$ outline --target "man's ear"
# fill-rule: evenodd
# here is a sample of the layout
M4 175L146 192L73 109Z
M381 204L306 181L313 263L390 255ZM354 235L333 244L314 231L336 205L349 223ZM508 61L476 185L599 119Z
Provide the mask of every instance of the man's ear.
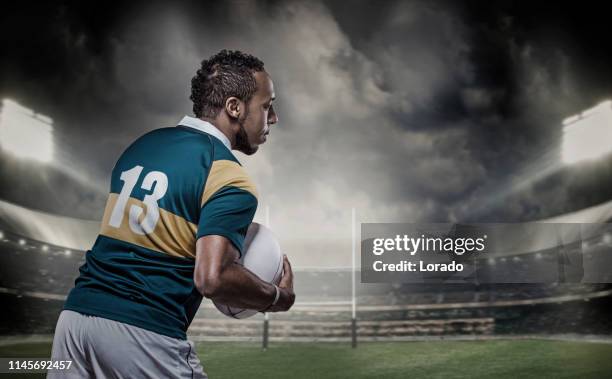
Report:
M230 97L226 100L225 105L225 110L228 115L230 118L239 119L240 114L243 112L243 107L244 107L242 103L238 98L234 97Z

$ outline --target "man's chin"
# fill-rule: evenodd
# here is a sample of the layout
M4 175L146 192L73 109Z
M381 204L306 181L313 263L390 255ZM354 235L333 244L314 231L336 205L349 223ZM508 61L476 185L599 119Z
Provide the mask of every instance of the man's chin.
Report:
M239 151L246 155L251 155L255 154L258 150L259 146L247 146L249 147L244 147L238 148L238 152Z

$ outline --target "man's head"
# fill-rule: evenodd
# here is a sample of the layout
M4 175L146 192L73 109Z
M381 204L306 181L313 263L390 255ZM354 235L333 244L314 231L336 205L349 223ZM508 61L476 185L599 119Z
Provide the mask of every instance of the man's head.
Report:
M272 80L264 68L263 62L253 56L237 51L224 50L202 62L201 67L193 78L191 97L194 113L198 118L214 121L215 125L223 131L229 133L233 148L250 155L256 152L259 145L266 141L269 130L269 126L279 121L271 103L275 98Z

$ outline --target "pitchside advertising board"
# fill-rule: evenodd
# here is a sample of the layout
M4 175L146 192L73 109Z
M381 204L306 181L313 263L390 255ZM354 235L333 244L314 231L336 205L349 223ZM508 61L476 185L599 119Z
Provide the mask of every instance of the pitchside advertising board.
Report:
M422 283L612 283L612 223L534 223L493 224L417 224L413 223L397 224L361 224L361 279L363 283L387 283L391 282Z

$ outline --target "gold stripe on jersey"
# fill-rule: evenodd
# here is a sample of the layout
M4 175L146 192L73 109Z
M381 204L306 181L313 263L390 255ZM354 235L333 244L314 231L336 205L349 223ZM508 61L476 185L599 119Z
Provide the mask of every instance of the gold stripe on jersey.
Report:
M201 201L201 207L220 189L227 186L235 187L249 192L257 198L258 196L255 185L253 184L245 170L236 162L228 160L218 160L213 162L206 182Z
M159 218L155 227L152 233L141 235L133 232L129 225L129 211L133 204L145 210L141 216L141 220L144 216L146 211L146 206L142 201L130 197L125 208L122 222L119 228L112 227L109 223L110 217L118 199L118 194L111 193L109 197L106 205L100 234L112 238L116 239L170 255L174 256L191 258L195 258L195 247L196 241L197 225L187 221L187 220L159 207Z

